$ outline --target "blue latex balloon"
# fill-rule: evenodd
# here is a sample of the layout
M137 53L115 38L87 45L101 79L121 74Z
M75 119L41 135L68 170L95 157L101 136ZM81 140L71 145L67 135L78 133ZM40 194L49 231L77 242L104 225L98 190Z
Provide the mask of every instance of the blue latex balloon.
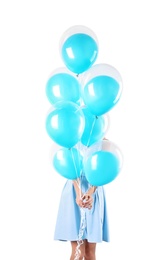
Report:
M120 95L119 96L120 90L120 86L118 82L113 78L108 76L103 75L92 78L84 87L83 92L83 99L86 106L87 106L91 113L97 116L100 116L106 113L112 109L117 103L119 101Z
M67 68L71 71L77 74L79 74L85 71L91 67L96 60L97 59L98 51L98 47L96 41L90 36L86 34L82 33L76 33L67 38L65 42L63 44L61 51L62 58Z
M46 119L46 130L51 139L55 142L61 146L68 148L70 148L77 144L80 139L82 135L84 130L85 120L83 113L80 107L74 103L73 102L65 101L60 101L55 104L52 111L49 113Z
M46 87L46 95L48 99L51 104L54 104L59 101L70 101L80 105L81 95L81 87L77 79L73 76L68 73L60 72L61 73L56 73L56 74L51 76L47 82Z
M61 148L60 150L56 152L53 158L53 165L56 171L62 176L68 179L74 180L75 179L79 178L82 170L82 157L78 150L75 148L68 149L66 148Z
M83 112L85 117L85 124L84 131L81 138L81 143L84 145L89 147L90 146L96 142L102 139L104 136L106 132L108 125L108 121L103 117L105 116L100 116L98 117L90 113L89 109L85 107L85 108L82 109Z
M84 166L85 175L88 181L91 185L97 186L101 186L109 183L113 181L118 175L120 171L120 163L118 159L113 153L104 151L99 151L94 153L85 161Z

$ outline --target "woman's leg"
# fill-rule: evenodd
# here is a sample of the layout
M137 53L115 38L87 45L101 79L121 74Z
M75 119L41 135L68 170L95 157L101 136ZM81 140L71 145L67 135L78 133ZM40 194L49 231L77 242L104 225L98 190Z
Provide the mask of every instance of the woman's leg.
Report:
M85 241L85 251L84 260L96 260L96 253L95 255L96 251L96 243L90 243L87 241Z
M77 246L77 241L71 241L72 252L71 255L70 260L74 260L75 259L75 255ZM85 254L85 241L84 239L83 244L81 244L79 250L80 248L80 256L79 260L83 260L83 258Z

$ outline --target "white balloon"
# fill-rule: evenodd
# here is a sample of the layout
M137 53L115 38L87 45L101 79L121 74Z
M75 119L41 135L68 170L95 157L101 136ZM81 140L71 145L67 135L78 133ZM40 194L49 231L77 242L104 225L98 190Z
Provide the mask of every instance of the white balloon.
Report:
M109 132L110 124L110 117L108 113L105 113L103 116L105 121L106 129L105 134L107 134L108 130Z
M105 140L102 140L101 146L101 150L104 151L110 152L114 154L118 159L118 160L120 163L120 169L122 168L123 162L123 155L120 149L116 144L111 141L107 139L103 139Z
M55 75L58 74L62 73L66 73L74 77L74 79L75 77L77 81L78 80L75 74L69 70L68 71L67 67L59 67L55 69L49 74L48 78L50 78Z
M102 140L98 142L97 142L89 147L90 148L86 148L82 151L84 151L83 155L84 157L84 164L90 156L94 153L100 151L104 151L113 153L118 159L119 163L120 167L119 165L120 171L123 165L123 155L121 151L117 145L111 141L107 139L104 139Z
M59 45L60 51L61 51L63 45L66 40L71 36L75 34L81 33L86 34L93 38L98 46L98 40L96 34L95 35L94 31L87 27L82 25L76 25L74 26L73 26L69 28L65 31L61 37Z
M91 68L81 75L80 80L81 83L83 87L93 78L103 75L104 76L108 76L113 78L119 83L120 87L120 91L122 90L123 82L122 83L122 78L120 74L116 68L108 64L102 63L94 65Z

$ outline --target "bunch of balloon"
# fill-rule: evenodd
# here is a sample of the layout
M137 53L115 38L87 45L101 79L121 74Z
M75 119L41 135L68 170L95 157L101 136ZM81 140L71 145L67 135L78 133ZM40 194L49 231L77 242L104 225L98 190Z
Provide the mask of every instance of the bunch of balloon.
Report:
M62 176L68 179L75 179L79 178L83 169L87 178L91 185L104 185L115 179L121 169L121 152L117 146L110 141L103 140L108 130L110 122L108 113L118 102L121 96L122 90L122 79L120 74L113 66L103 63L95 64L99 52L97 35L91 29L85 26L79 26L77 25L70 28L64 32L59 43L60 47L60 53L64 66L53 71L52 75L48 80L46 86L46 95L52 106L51 110L48 114L46 120L46 130L51 139L61 147L54 156L53 161L53 165L56 171ZM109 151L110 146L115 148ZM98 142L102 142L99 148ZM108 145L102 145L107 142ZM116 152L118 148L118 157ZM108 159L109 163L105 163ZM104 174L105 179L102 178ZM112 161L110 156L113 157Z
M56 69L48 80L46 86L46 95L52 106L51 110L48 114L46 120L46 129L48 134L53 141L62 147L55 153L53 160L53 166L58 173L67 179L75 180L79 180L83 171L90 185L98 186L107 184L115 179L121 170L122 158L120 149L112 142L104 139L109 127L110 123L108 112L117 104L120 99L122 92L122 79L120 73L111 65L104 63L96 63L99 51L97 35L91 29L85 26L79 26L77 25L70 28L63 33L60 42L60 53L64 66Z

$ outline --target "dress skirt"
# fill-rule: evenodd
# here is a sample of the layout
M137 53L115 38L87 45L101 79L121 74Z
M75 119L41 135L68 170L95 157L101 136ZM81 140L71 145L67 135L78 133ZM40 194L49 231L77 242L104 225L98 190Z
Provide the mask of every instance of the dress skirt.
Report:
M81 217L81 213L80 208L76 203L76 195L72 180L67 180L62 191L57 216L55 227L54 236L54 240L69 241L78 241L80 228ZM104 241L109 242L108 221L107 215L106 202L105 191L103 186L98 186L93 196L93 204L91 209L83 209L85 212L85 222L86 226L85 226L83 235L82 239L87 239L88 242L97 243ZM83 194L89 189L89 184L85 176L81 176L81 187Z

